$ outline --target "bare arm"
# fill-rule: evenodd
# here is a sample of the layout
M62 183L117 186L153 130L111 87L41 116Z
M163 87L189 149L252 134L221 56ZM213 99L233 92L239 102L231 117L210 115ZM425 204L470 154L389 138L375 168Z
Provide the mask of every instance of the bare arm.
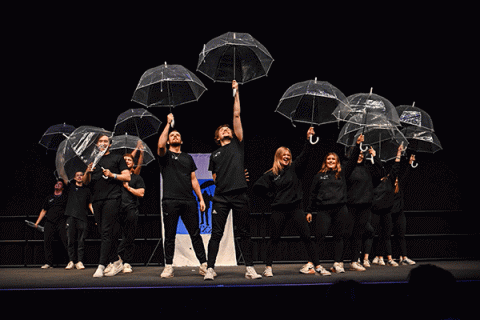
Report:
M198 198L200 202L200 209L203 213L205 210L205 203L202 195L200 186L198 180L197 180L195 172L192 172L191 175L191 180L193 189Z
M35 227L38 227L38 225L44 217L45 216L47 211L44 209L42 209L37 220L35 224Z
M124 187L131 193L135 196L139 198L143 198L145 193L145 188L140 188L136 189L129 186L128 183L129 182L124 182Z
M171 126L171 122L173 121L173 115L171 112L167 117L167 124L166 124L164 129L158 140L157 153L160 157L162 157L166 154L167 150L167 142L168 138L169 130Z
M234 80L232 83L232 88L236 90L236 94L234 99L233 116L233 124L234 132L240 142L243 140L243 129L240 114L241 111L240 104L238 85L238 83Z

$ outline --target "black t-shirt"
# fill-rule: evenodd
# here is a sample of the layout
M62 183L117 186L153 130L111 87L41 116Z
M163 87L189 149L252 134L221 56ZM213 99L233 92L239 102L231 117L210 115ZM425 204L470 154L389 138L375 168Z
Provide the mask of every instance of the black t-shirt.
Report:
M196 171L197 169L192 157L187 153L175 153L168 150L163 157L158 157L163 181L163 199L178 200L191 200L195 201L195 197L193 194L193 189L191 179L191 173Z
M87 217L89 209L88 206L92 201L92 196L89 188L85 186L77 186L74 181L67 186L68 190L68 199L65 212L65 215L74 217L83 221L87 221Z
M130 208L130 207L134 208L138 207L139 203L138 198L130 192L124 187L122 189L122 201L121 208L123 209ZM137 189L144 188L145 190L145 184L143 179L141 176L134 174L131 175L131 181L127 184L132 188Z
M42 210L43 209L47 211L46 216L47 221L55 223L64 216L65 210L67 203L68 197L67 192L62 192L62 194L58 196L52 194L46 197L42 206Z
M219 148L212 153L210 157L209 171L216 174L216 178L215 185L216 185L215 194L223 194L248 188L245 177L244 166L244 141L239 141L238 139L234 134L232 141L228 144Z
M110 199L119 199L122 195L123 182L112 178L104 179L102 167L109 170L113 173L119 175L124 170L129 170L122 155L110 153L111 154L105 155L101 158L92 174L91 178L93 197L93 202Z

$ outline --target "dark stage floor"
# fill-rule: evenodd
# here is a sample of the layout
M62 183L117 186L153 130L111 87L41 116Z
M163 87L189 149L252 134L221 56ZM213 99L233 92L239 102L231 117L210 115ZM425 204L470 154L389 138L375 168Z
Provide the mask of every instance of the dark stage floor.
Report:
M59 267L45 270L38 268L0 268L0 290L12 289L16 290L49 289L104 289L173 288L219 287L241 287L284 286L329 285L340 280L354 280L363 284L406 283L408 274L412 268L424 264L434 264L451 272L458 281L480 281L480 261L437 261L433 262L419 262L416 266L383 267L374 265L365 272L347 271L343 274L332 274L331 276L305 275L298 272L302 265L298 264L286 264L274 265L274 277L257 280L248 280L244 278L245 266L229 267L216 267L218 275L214 281L204 281L202 276L198 275L198 267L175 267L175 277L168 279L161 279L160 274L164 267L152 267L136 266L133 273L129 274L121 273L114 277L92 278L95 268L90 267L83 270L66 270ZM259 265L255 267L258 273L264 272L264 265ZM326 268L331 264L324 264Z
M267 316L272 314L281 315L284 310L299 310L303 312L317 308L333 313L340 311L349 313L340 307L337 311L334 306L348 305L344 298L333 302L327 299L329 289L335 283L342 280L353 280L360 283L361 300L363 305L366 301L369 312L376 308L384 312L393 311L393 318L400 318L399 309L410 310L415 308L409 308L407 278L411 270L419 265L433 264L451 272L457 281L456 290L448 300L455 309L462 313L462 318L466 318L466 310L474 310L475 296L467 293L480 287L480 261L432 261L419 262L414 266L384 267L374 266L365 272L348 271L343 274L333 274L329 276L305 275L299 273L300 264L286 264L274 265L274 277L257 280L248 280L244 278L245 266L229 267L216 267L218 277L213 281L205 281L198 273L198 267L189 267L175 268L175 278L160 279L161 267L148 267L136 266L132 274L120 274L114 277L93 278L94 266L81 271L58 268L44 270L39 268L0 268L0 297L5 298L9 301L20 299L28 299L30 304L36 301L43 301L47 298L60 302L78 298L86 305L98 299L104 302L113 300L121 310L128 305L122 305L121 300L142 304L144 312L170 312L175 309L192 314L217 311L219 304L232 308L229 312L236 312L256 305L255 315ZM255 268L260 274L263 270L265 265L259 265ZM109 309L100 309L105 315L109 315ZM323 264L329 268L331 264Z

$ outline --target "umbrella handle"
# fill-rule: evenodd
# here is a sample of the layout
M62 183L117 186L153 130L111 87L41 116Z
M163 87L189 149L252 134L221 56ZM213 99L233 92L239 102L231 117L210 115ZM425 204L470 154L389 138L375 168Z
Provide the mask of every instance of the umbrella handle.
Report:
M175 122L175 121L173 118L170 124L171 128L174 128Z
M363 149L363 144L361 141L359 148L360 146L360 150L363 152L369 151L368 150L368 146L365 147L365 149Z
M317 135L315 142L314 142L312 138L313 137L312 134L309 138L310 143L313 145L318 143L319 142L319 138Z
M418 167L418 163L413 164L415 163L413 161L411 164L412 169L413 168L417 168Z
M233 97L237 96L236 95L237 90L235 89L233 89Z

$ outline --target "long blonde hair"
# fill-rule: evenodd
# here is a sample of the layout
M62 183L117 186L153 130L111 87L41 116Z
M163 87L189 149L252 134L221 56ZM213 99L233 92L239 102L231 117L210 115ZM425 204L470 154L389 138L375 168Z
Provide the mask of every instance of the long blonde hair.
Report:
M280 162L284 152L286 151L289 153L291 158L291 152L289 148L285 147L282 146L277 149L275 153L274 160L272 168L267 171L267 172L272 171L275 175L279 175L280 172L283 168Z
M340 172L342 171L341 167L340 160L337 154L333 152L329 152L325 157L320 170L319 173L324 173L328 171L329 169L327 166L327 158L331 155L333 155L335 158L336 162L336 166L334 170L335 171L336 171L335 179L337 179L337 181L340 177Z

